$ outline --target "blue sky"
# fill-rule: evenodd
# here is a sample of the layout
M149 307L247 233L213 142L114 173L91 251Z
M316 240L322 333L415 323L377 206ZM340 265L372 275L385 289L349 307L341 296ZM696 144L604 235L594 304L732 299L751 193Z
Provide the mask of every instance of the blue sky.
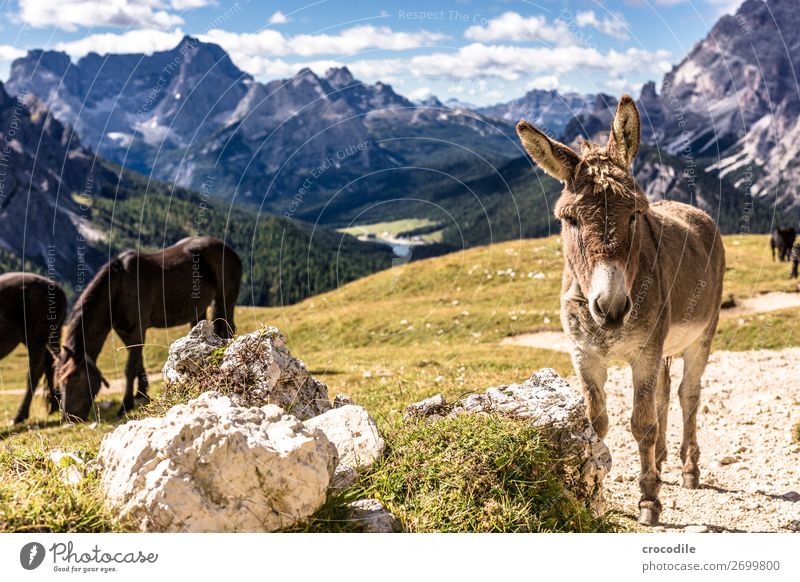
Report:
M347 65L360 80L390 82L398 92L417 99L433 94L443 100L454 98L480 105L510 100L533 88L616 93L635 92L649 79L659 82L665 71L678 62L708 31L721 14L735 12L737 0L558 0L517 1L513 0L404 0L400 2L353 0L312 0L308 2L274 2L249 0L0 0L0 78L7 79L10 62L32 47L65 50L75 61L88 52L150 52L174 47L185 33L222 45L230 54L235 64L260 80L288 77L306 65L321 74L330 66Z

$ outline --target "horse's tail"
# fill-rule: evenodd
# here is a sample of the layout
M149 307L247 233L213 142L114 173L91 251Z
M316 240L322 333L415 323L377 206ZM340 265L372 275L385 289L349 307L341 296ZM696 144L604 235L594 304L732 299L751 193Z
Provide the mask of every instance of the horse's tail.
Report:
M218 269L216 294L212 304L212 319L214 323L215 334L223 338L232 337L236 330L235 319L235 308L239 295L243 268L238 254L229 247L224 244L221 262Z

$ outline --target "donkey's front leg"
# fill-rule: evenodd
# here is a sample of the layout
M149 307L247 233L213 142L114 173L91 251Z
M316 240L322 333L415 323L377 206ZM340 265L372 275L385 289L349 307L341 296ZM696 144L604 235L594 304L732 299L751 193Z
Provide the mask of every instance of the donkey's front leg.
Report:
M608 430L608 419L604 386L607 379L607 362L605 358L592 352L575 349L572 353L572 360L582 389L588 405L587 413L594 429L600 439L604 438Z
M644 525L658 525L662 506L658 498L661 482L659 471L656 464L656 443L658 435L658 419L656 407L656 394L659 377L662 371L660 354L656 356L641 354L632 365L634 392L631 426L632 432L638 444L641 466L639 481L641 496L639 503L640 514L638 521Z

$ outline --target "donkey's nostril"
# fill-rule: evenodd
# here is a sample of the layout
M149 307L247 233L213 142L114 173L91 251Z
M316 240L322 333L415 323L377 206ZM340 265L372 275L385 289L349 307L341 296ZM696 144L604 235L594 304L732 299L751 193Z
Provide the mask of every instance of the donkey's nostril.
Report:
M632 302L630 296L626 296L626 301L625 305L621 314L621 318L627 316L630 312L632 308Z

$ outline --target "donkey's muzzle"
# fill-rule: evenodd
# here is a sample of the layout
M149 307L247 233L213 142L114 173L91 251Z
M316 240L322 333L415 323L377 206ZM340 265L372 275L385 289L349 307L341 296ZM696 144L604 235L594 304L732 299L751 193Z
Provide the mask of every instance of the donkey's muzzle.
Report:
M605 301L602 296L594 299L592 303L592 314L596 322L604 328L613 329L619 328L625 323L627 316L630 312L632 307L632 301L626 294L621 301Z
M597 324L608 329L614 329L622 326L631 310L632 302L626 288L624 271L616 266L607 264L599 264L594 270L592 280L592 287L589 299L590 313Z

